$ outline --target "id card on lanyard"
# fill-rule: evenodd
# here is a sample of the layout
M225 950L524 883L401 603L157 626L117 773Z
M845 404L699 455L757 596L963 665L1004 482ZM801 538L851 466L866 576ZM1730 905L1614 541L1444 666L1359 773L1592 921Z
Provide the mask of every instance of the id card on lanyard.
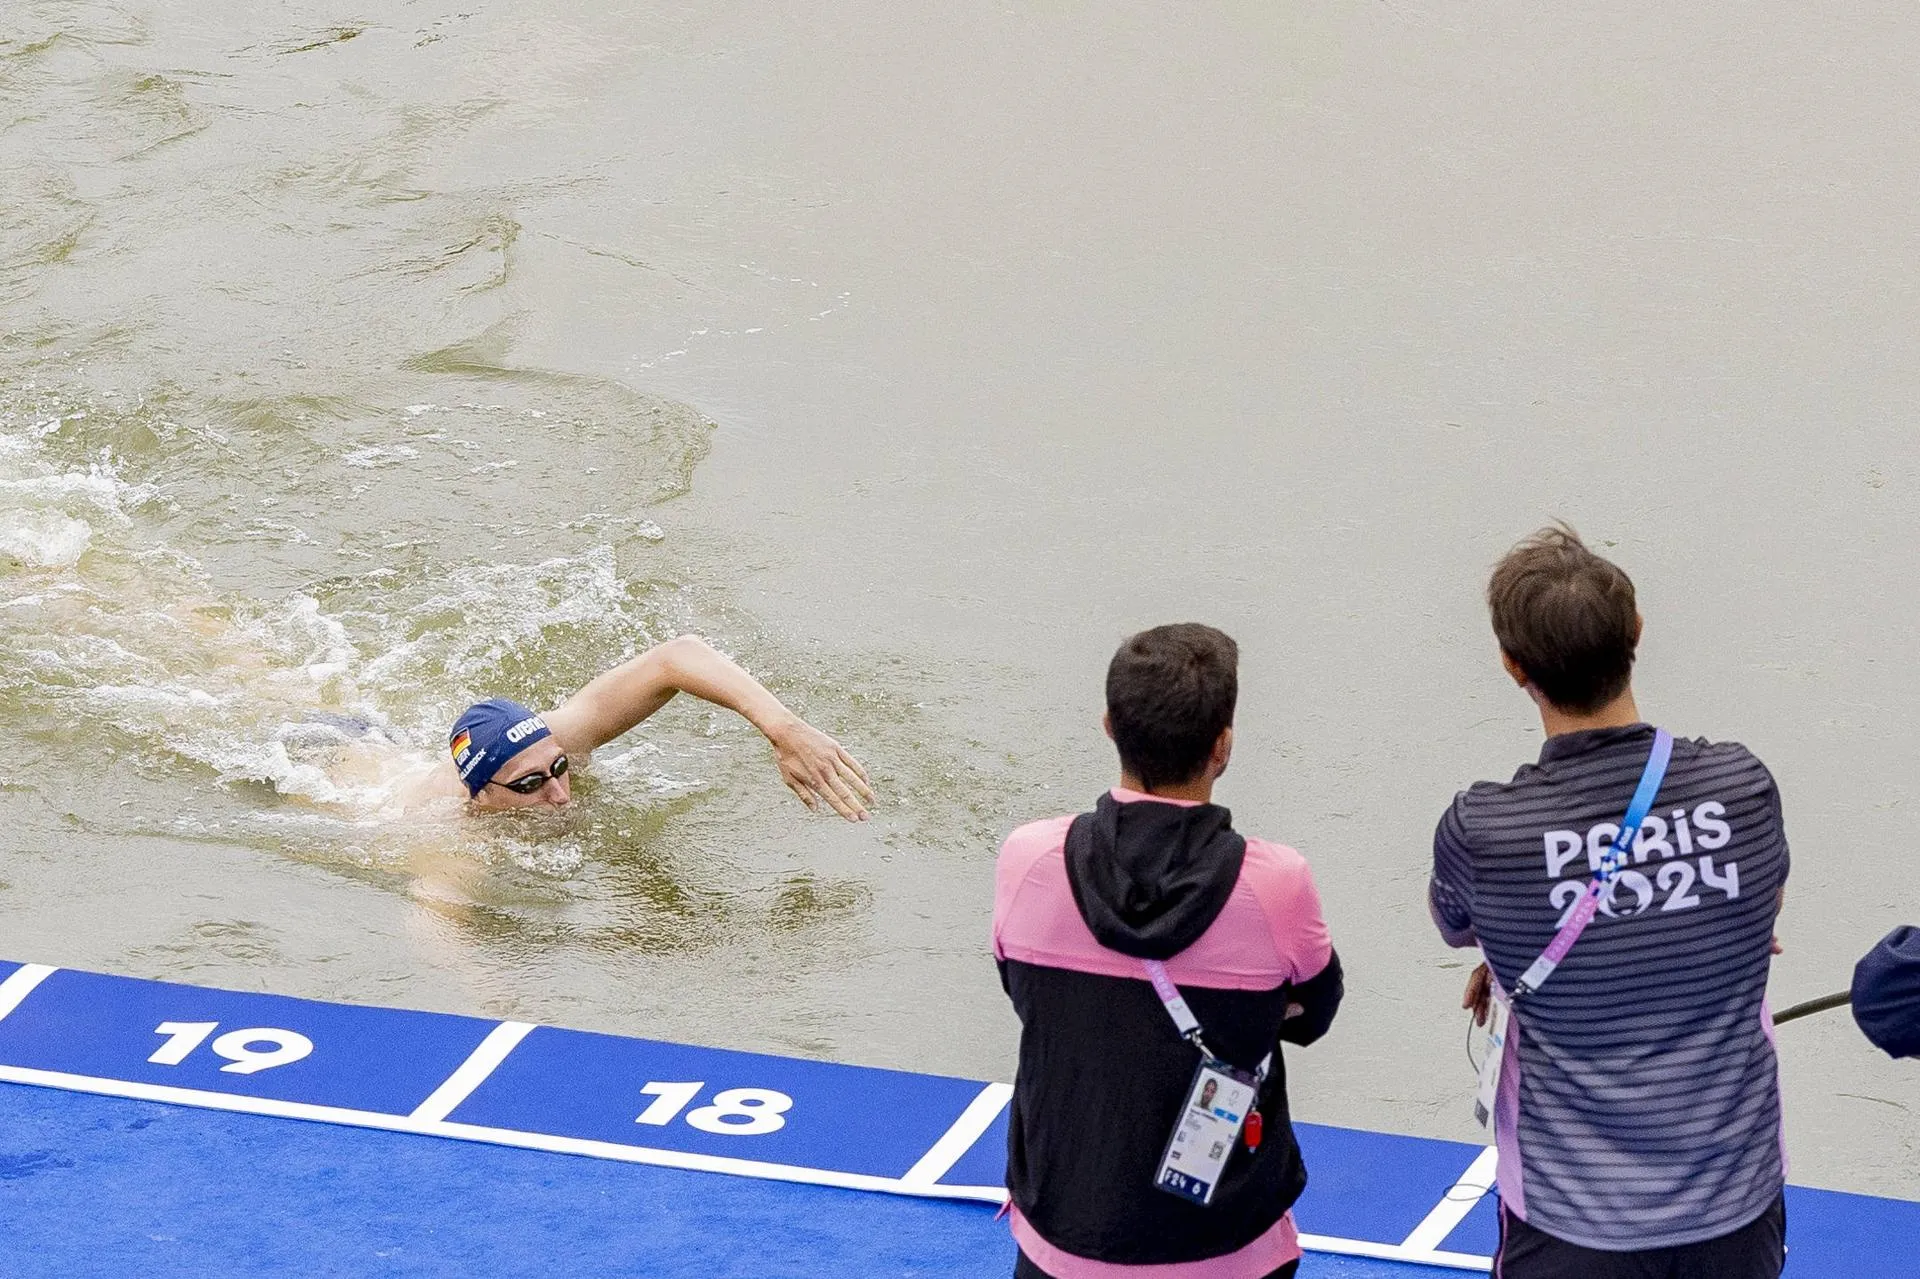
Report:
M1541 955L1532 963L1516 984L1510 1001L1500 993L1497 981L1492 981L1489 1047L1481 1068L1474 1109L1477 1121L1488 1126L1494 1112L1514 1007L1525 997L1540 988L1550 977L1594 918L1603 897L1611 894L1615 880L1626 867L1632 850L1666 773L1674 741L1666 730L1656 730L1652 751L1615 839L1601 860L1587 888Z
M1495 1109L1499 1082L1503 1068L1512 1005L1496 988L1490 995L1489 1039L1485 1058L1481 1065L1474 1107L1475 1118L1484 1127L1490 1126Z
M1258 1094L1258 1081L1254 1075L1207 1056L1200 1062L1156 1174L1156 1187L1203 1205L1209 1203Z
M1155 1174L1154 1187L1201 1205L1210 1203L1231 1154L1244 1133L1250 1150L1260 1145L1261 1125L1258 1103L1260 1089L1271 1062L1270 1053L1251 1074L1217 1058L1205 1047L1198 1022L1159 961L1143 960L1147 976L1183 1038L1193 1044L1202 1056Z

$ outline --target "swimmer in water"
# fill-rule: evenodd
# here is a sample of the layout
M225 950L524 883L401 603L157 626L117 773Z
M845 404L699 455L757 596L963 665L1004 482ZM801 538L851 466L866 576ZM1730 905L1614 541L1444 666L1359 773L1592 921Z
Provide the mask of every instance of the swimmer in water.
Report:
M771 742L782 781L812 810L824 805L850 821L865 821L874 796L864 767L831 737L803 721L742 668L695 636L682 636L659 645L599 676L545 715L503 698L476 703L461 714L450 733L448 752L416 786L409 800L464 798L475 811L565 806L571 799L571 767L585 763L591 752L648 719L682 691L735 712L753 724Z

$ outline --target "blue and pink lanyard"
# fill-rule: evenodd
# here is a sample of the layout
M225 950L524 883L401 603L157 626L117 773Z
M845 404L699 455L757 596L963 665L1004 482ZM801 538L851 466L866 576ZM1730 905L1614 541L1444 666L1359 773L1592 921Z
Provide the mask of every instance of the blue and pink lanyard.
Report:
M1603 856L1588 887L1547 947L1516 983L1513 994L1515 1000L1538 989L1547 981L1595 916L1601 902L1612 890L1613 883L1627 866L1632 849L1660 788L1670 760L1674 740L1666 730L1656 730L1652 751L1614 842Z

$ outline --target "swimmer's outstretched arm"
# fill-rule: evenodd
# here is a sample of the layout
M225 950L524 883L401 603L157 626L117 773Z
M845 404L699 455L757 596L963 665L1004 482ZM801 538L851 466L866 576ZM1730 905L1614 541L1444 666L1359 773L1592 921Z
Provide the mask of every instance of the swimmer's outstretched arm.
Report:
M772 744L783 781L810 809L824 803L849 821L865 820L874 797L864 767L829 736L801 720L747 672L694 635L669 640L599 676L544 718L565 751L582 756L630 730L657 712L681 691L734 711L752 723Z

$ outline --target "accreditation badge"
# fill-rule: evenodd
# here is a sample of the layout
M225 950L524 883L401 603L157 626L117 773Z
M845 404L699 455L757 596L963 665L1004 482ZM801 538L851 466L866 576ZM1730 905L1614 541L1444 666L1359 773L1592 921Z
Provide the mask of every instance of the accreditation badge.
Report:
M1491 1014L1489 1020L1489 1039L1485 1058L1481 1065L1474 1110L1477 1121L1484 1127L1491 1127L1504 1060L1506 1043L1510 1024L1511 1006L1495 986L1491 993Z
M1154 1179L1156 1188L1199 1204L1208 1205L1257 1097L1258 1083L1255 1076L1209 1056L1201 1061Z

